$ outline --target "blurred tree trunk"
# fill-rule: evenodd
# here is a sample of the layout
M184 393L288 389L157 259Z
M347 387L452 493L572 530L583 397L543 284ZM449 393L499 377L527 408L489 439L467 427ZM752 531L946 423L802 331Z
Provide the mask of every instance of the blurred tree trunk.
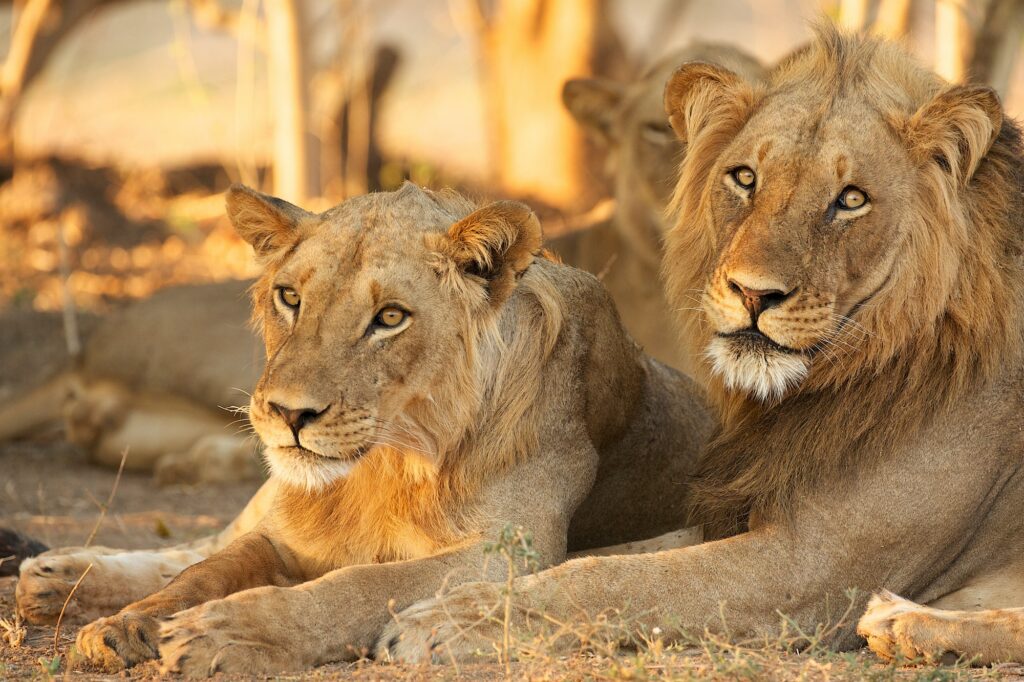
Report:
M1024 35L1024 4L1019 0L988 0L980 26L975 35L967 74L974 80L989 84L1005 97L1008 91L1016 60Z
M950 82L961 82L966 79L972 32L966 9L961 0L937 0L935 14L935 69L938 74Z
M0 74L0 161L10 163L14 156L13 129L18 109L27 90L43 69L56 48L69 33L96 10L104 6L115 4L125 0L26 0L16 9L10 47ZM10 5L15 4L9 0L1 4Z
M382 45L376 49L368 70L338 107L333 126L339 133L339 139L331 141L330 148L338 157L337 166L345 197L381 189L380 176L383 161L378 139L379 120L381 101L390 85L400 63L400 54L394 46Z
M318 194L316 170L312 160L309 123L308 62L305 54L308 44L301 0L266 0L266 42L269 89L273 114L273 170L274 194L291 202L301 203Z
M899 39L908 35L912 0L881 0L874 25L875 32L889 39Z
M855 31L859 31L867 27L870 10L870 0L841 0L839 10L839 23L844 29Z
M578 127L564 111L560 97L562 85L569 78L594 73L595 64L602 54L599 44L608 34L604 0L471 0L474 9L488 134L490 164L494 180L506 191L521 196L531 196L561 207L579 205L585 196L586 182L582 172L585 159L585 140Z

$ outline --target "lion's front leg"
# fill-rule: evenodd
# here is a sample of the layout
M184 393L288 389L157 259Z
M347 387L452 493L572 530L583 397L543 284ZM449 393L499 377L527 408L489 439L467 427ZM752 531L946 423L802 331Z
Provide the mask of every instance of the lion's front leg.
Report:
M441 663L496 655L505 645L506 627L510 629L513 642L542 636L547 650L566 651L580 645L582 631L589 640L620 637L623 633L606 630L598 616L614 603L573 599L562 587L562 578L556 578L559 567L534 575L515 579L509 592L508 584L479 582L464 583L403 610L384 630L374 651L378 660L414 663L428 662ZM571 561L565 566L584 565L593 559ZM510 617L506 626L506 608Z
M79 624L117 613L127 605L137 602L165 587L173 578L189 567L212 555L255 527L265 515L276 493L276 483L268 480L254 496L235 520L218 534L173 547L148 550L122 550L99 547L74 547L54 549L22 562L16 591L17 609L27 622L35 624L54 624L73 587L84 576L64 612L64 623Z
M126 607L118 614L92 622L80 631L77 638L78 649L92 662L109 670L131 666L157 656L156 637L159 619L200 604L225 597L236 592L259 586L292 584L290 571L272 543L260 533L252 532L241 537L222 551L199 563L189 567L162 590Z
M368 654L391 618L390 603L401 609L435 592L447 575L480 575L479 567L483 559L482 544L476 543L437 555L407 562L345 567L297 587L251 589L177 613L161 626L159 649L165 671L203 677L218 672L249 675L288 672L331 661L352 660Z

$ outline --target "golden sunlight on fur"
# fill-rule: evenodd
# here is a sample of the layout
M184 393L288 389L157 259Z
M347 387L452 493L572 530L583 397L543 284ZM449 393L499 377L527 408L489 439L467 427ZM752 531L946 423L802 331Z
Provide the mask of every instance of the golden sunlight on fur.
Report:
M699 532L677 532L689 506L682 485L712 427L699 390L684 376L644 356L623 330L607 294L594 277L539 256L542 232L534 213L521 203L499 202L478 208L453 192L430 192L409 184L395 192L356 197L319 215L239 186L229 192L226 205L237 230L253 245L265 272L252 288L253 317L266 342L267 363L250 401L250 419L264 443L272 477L232 526L214 539L162 552L71 550L25 562L18 589L19 609L39 622L51 616L47 595L73 567L95 560L102 580L84 583L74 611L99 618L78 632L77 649L92 662L111 670L159 657L165 672L265 674L367 655L391 617L389 609L406 607L448 582L504 576L503 560L485 557L484 544L510 525L528 529L542 567L563 561L567 553L615 545L624 552L699 542ZM171 566L183 571L169 582Z

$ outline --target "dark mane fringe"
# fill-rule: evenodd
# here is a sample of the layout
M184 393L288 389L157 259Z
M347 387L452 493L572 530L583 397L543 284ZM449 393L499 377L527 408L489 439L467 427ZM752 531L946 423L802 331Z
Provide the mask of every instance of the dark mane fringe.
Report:
M843 358L837 367L817 365L801 389L777 405L766 405L725 391L713 377L707 378L724 426L707 447L702 463L690 482L694 498L693 521L705 523L706 537L721 537L742 530L750 518L785 520L801 493L826 490L889 457L924 428L1000 375L1019 369L1024 349L1024 158L1018 124L1006 118L993 145L967 187L951 192L937 173L923 171L919 184L923 196L918 229L935 236L918 252L910 251L917 284L925 284L928 266L935 259L956 258L951 289L936 295L924 288L912 295L890 289L878 297L877 308L863 309L857 319L873 333L852 356ZM693 267L686 275L666 271L670 289L679 305L708 276L709 254L694 246L707 242L705 216L684 204L701 190L679 186L678 225L689 219L694 233L678 237L673 268ZM872 85L872 100L897 108L893 91L924 73L915 67L896 64L892 54L883 54L889 83ZM684 313L681 320L694 352L708 339L698 313ZM832 50L836 41L846 46L834 60L842 61L842 55L867 54L848 45L859 40L821 28L826 35L815 50ZM907 86L913 102L929 87L919 82L916 87ZM947 213L935 196L952 197L952 212ZM835 73L850 73L851 66L835 66ZM907 301L926 300L931 295L933 300L908 307ZM944 245L953 253L931 253Z

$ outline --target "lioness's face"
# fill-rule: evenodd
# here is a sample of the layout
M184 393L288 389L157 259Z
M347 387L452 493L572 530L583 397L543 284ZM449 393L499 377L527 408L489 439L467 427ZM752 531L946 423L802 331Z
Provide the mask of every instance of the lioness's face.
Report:
M903 146L877 113L854 99L840 100L826 113L812 100L784 94L766 101L725 149L712 172L715 185L710 198L719 245L718 260L700 301L714 334L705 352L727 386L742 390L762 400L777 399L802 382L814 363L834 361L864 337L852 317L885 284L904 231L900 210L911 200L913 166Z
M460 198L448 203L409 184L397 192L356 197L318 216L243 188L232 189L227 201L237 230L253 244L268 264L254 291L255 316L262 321L267 357L266 367L251 396L250 419L262 441L273 474L311 490L345 475L373 447L384 445L430 457L436 444L436 425L418 421L416 406L446 400L444 390L465 373L471 350L472 319L493 315L514 278L540 245L539 227L528 208L505 201L466 215L469 204ZM532 230L527 259L513 251L521 224ZM488 231L497 220L504 231L496 241ZM475 251L467 258L463 248L468 240ZM484 257L487 263L473 262L471 256Z
M428 396L430 383L445 357L456 357L460 351L450 322L458 313L440 292L436 275L430 271L422 233L349 207L324 219L267 278L262 298L267 366L252 396L250 418L265 445L266 454L275 472L286 471L288 477L322 476L325 480L346 474L351 466L376 443L402 443L423 449L396 419L409 401Z

